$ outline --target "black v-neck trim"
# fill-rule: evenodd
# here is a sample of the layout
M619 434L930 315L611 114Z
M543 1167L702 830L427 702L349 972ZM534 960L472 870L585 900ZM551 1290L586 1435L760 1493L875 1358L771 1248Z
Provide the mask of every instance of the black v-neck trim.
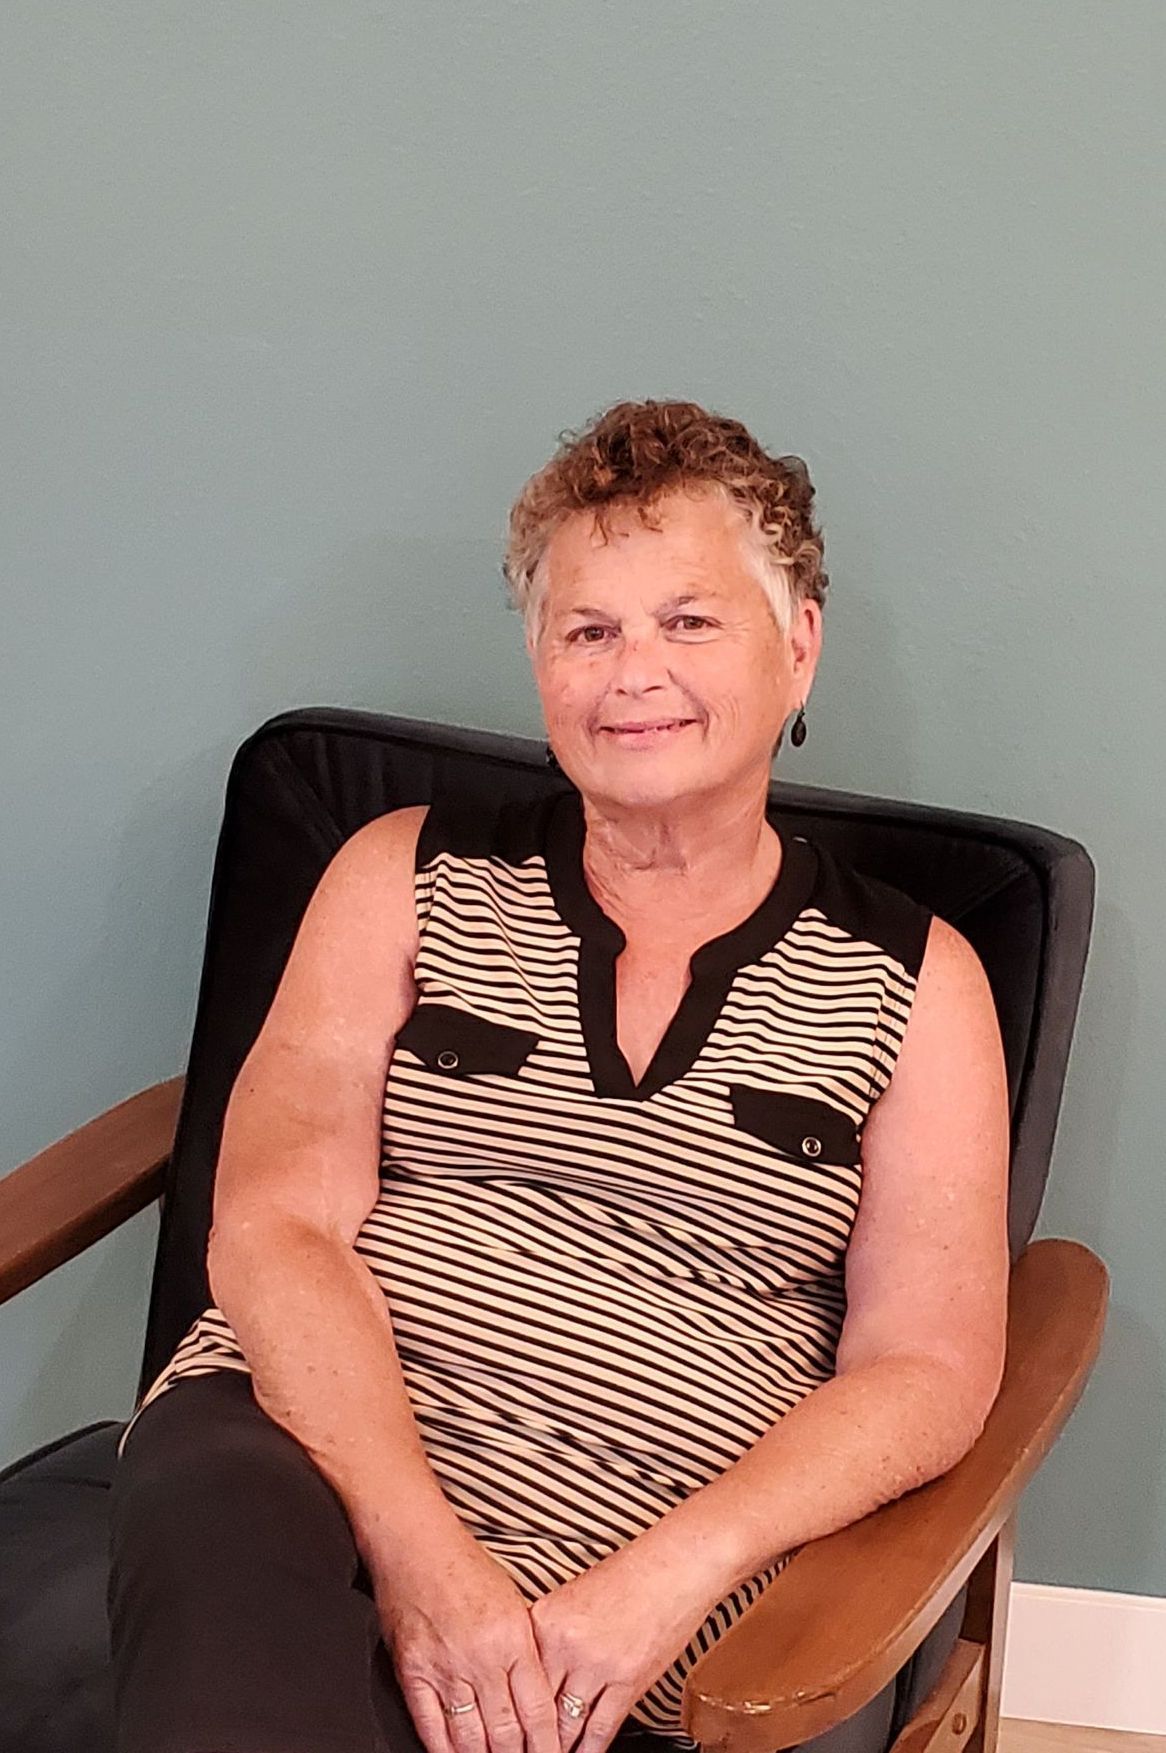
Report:
M683 1076L691 1067L714 1026L739 968L759 959L785 935L811 895L819 863L813 845L802 838L782 836L783 855L777 877L758 907L739 925L700 946L690 959L691 981L638 1085L617 1042L615 962L626 944L625 933L602 909L586 883L583 865L585 823L581 795L572 788L555 799L549 811L544 856L554 906L565 923L580 939L578 995L582 1031L597 1096L644 1100Z

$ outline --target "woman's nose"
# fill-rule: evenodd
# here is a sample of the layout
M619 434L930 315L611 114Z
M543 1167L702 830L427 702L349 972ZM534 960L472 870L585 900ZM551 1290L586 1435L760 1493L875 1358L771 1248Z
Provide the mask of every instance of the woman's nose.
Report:
M667 650L658 632L624 633L614 654L614 684L625 691L637 693L667 683Z

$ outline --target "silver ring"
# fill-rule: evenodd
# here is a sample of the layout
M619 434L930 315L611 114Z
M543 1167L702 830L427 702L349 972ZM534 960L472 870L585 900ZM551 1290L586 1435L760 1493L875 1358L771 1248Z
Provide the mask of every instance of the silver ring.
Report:
M588 1708L585 1701L570 1693L565 1692L560 1694L560 1705L565 1714L574 1719L581 1717Z
M443 1705L444 1712L449 1716L454 1716L466 1713L477 1708L477 1700L472 1700L465 1703L450 1705Z

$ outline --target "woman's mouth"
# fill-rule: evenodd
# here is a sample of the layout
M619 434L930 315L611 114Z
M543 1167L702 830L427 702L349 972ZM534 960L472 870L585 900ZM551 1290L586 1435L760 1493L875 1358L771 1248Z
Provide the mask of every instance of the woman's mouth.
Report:
M656 746L697 722L690 719L675 718L638 722L632 721L603 726L603 732L625 747L643 747Z

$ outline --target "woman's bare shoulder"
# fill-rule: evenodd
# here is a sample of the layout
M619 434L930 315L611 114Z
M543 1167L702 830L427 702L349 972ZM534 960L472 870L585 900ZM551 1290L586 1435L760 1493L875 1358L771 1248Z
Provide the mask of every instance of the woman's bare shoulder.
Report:
M423 804L402 807L373 818L350 836L334 856L332 865L343 864L347 871L361 871L390 880L413 879L420 835L431 806Z
M308 910L307 922L318 921L334 949L343 950L350 938L365 943L375 927L375 940L395 939L411 960L417 946L417 927L414 900L415 863L419 838L430 806L416 805L390 811L370 820L343 842L323 872Z

